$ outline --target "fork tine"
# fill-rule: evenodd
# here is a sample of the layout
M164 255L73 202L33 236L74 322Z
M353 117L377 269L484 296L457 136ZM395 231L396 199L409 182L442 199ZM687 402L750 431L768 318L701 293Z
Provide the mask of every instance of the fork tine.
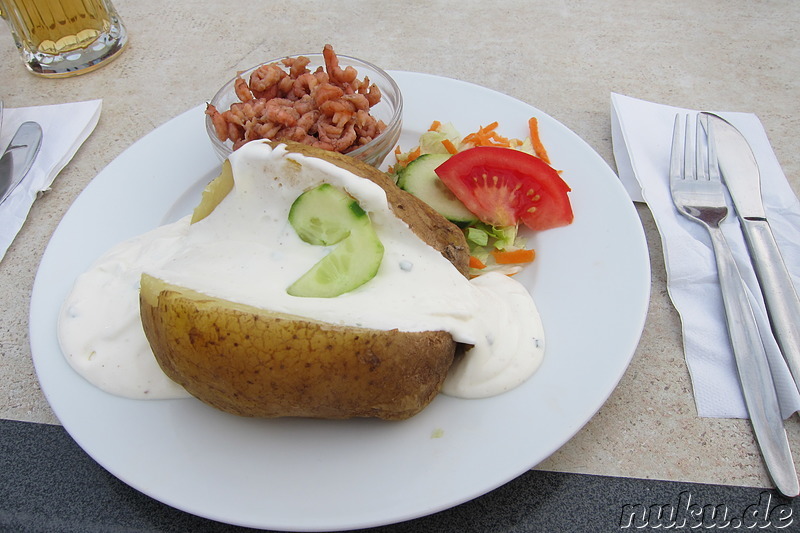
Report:
M676 113L674 124L670 163L670 180L673 181L682 178L683 170L683 147L681 142L680 127L680 115Z
M696 178L699 180L709 180L709 165L707 148L702 141L705 137L703 126L699 115L696 119L695 136L695 150Z
M696 158L696 151L693 147L694 143L689 115L685 114L684 153L684 162L683 175L685 179L692 180L695 178Z
M698 180L705 180L713 182L721 182L721 176L717 157L715 139L712 125L708 121L706 115L698 115L696 121L696 171Z

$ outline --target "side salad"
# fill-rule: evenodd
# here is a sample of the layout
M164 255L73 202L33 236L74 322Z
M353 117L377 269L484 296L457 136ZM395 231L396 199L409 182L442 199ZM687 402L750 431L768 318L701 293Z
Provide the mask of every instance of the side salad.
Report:
M503 137L497 131L499 124L495 122L463 137L452 124L434 121L427 132L421 135L418 146L405 153L397 146L395 153L397 163L388 170L400 187L423 200L445 217L463 229L470 248L470 274L476 276L489 271L498 271L512 276L535 259L535 250L528 248L525 239L519 232L520 223L534 231L540 231L570 224L574 218L568 195L571 189L551 166L549 157L539 135L537 118L533 117L528 120L529 136L523 140Z

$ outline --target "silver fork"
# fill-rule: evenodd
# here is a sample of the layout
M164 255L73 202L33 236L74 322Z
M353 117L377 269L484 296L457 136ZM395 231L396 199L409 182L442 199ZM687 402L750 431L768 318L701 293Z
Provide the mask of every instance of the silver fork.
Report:
M670 167L670 187L674 204L680 213L688 218L705 226L709 233L715 255L726 315L729 336L733 349L745 401L754 431L768 470L778 490L791 498L800 494L800 488L782 419L765 349L760 336L753 309L748 298L744 283L725 237L720 228L720 223L729 215L716 156L714 138L709 138L707 143L700 122L696 121L693 135L690 118L686 116L683 136L681 132L681 118L678 114L675 119Z

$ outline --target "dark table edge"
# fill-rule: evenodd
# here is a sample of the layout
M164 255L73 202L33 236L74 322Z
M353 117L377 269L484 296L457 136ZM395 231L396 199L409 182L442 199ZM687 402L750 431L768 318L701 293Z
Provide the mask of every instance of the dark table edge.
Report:
M702 530L741 531L800 531L800 503L765 488L715 485L531 470L499 488L474 500L435 514L401 523L359 530L364 533L451 532L589 532L662 530L685 532ZM262 531L223 524L195 516L165 505L124 484L92 460L72 439L61 426L0 419L0 532L194 532L201 533Z

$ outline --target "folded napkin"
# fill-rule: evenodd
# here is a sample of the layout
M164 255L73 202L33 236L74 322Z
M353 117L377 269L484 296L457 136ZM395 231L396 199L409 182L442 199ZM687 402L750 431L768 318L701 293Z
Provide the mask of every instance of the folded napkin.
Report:
M48 190L58 174L71 159L86 139L93 131L99 119L102 100L89 101L56 105L19 108L4 108L0 133L0 156L8 145L17 129L25 121L35 121L41 125L43 132L42 144L36 160L24 179L13 192L0 206L0 261L2 259L24 223L33 204L39 193Z
M673 125L676 112L696 114L696 111L652 103L617 94L611 94L613 148L619 176L633 200L646 202L653 215L662 239L670 298L681 316L686 361L690 372L698 414L703 417L748 418L737 374L734 357L729 341L713 251L706 229L679 214L673 205L669 188L668 174ZM762 178L762 194L768 218L796 287L800 288L800 203L786 180L760 121L754 114L714 111L739 129L747 139L754 151ZM723 232L730 243L738 266L747 285L761 331L770 331L763 300L733 206L729 199L730 214L723 223ZM775 341L769 334L765 344L784 419L800 409L800 395Z

